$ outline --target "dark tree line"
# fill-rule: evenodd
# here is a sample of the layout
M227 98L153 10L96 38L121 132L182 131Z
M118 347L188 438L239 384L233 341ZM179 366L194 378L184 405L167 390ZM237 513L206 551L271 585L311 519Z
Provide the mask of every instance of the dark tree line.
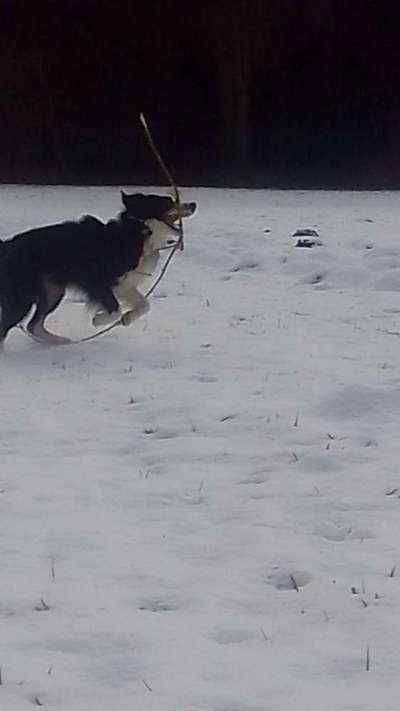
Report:
M2 39L0 46L0 181L141 182L160 178L142 135L137 115L144 110L159 146L180 181L192 183L246 185L379 187L400 185L398 158L400 111L400 56L399 29L400 9L397 2L365 0L220 0L216 1L151 0L146 4L123 0L0 0Z

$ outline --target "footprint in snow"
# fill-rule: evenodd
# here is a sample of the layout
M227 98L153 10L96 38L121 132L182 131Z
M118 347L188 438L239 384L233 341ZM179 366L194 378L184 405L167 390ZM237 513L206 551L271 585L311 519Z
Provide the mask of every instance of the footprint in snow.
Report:
M335 523L325 522L318 525L315 529L315 533L323 538L327 540L333 541L340 542L347 540L350 536L351 528L347 526L337 526Z
M246 259L248 260L243 260L235 264L229 271L232 273L236 273L242 271L240 270L249 269L255 269L259 267L260 263L257 261L253 259Z
M251 639L255 639L257 636L252 630L238 629L221 629L216 631L211 635L213 639L217 642L222 645L238 644L247 641Z
M197 382L208 383L213 383L217 381L218 379L216 376L210 373L199 373L189 376L189 380Z
M337 525L332 522L324 522L316 526L315 533L328 540L338 542L342 542L346 540L354 540L361 541L365 539L370 539L374 537L373 533L369 529L355 528L349 525Z
M172 439L179 436L180 432L176 430L171 428L161 427L156 429L151 426L147 426L143 431L143 434L147 436L152 436L157 439L161 440L165 440Z
M267 575L267 582L272 585L278 590L287 591L298 591L307 585L313 580L313 576L306 571L294 569L282 569L278 568L271 573Z
M149 611L155 613L167 612L176 611L183 607L182 601L177 598L173 596L166 596L164 597L155 597L143 600L138 609L144 611Z
M266 483L269 479L269 476L263 471L257 471L259 472L254 472L245 477L238 482L242 485L258 485Z
M209 503L209 497L205 496L198 492L188 492L183 495L180 500L184 503L191 506L200 506Z
M164 440L173 439L181 434L180 432L171 428L166 428L162 427L157 430L155 434L155 437L160 440Z

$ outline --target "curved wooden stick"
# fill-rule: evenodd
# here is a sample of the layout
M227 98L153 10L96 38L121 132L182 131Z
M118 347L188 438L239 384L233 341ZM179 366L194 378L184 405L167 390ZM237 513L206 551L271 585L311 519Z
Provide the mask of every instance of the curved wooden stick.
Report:
M161 155L157 147L154 142L145 117L142 112L140 115L140 120L143 126L149 145L174 192L175 199L178 209L179 233L178 245L182 252L184 248L184 240L183 225L180 207L181 207L180 196L179 191L174 180Z

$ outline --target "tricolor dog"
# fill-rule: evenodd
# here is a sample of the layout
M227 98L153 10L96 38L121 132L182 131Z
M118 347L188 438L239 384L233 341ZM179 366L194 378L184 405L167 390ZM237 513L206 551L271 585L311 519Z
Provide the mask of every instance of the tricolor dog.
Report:
M96 310L92 320L93 326L101 326L121 318L121 304L129 308L122 319L125 326L148 311L150 305L137 287L154 274L159 261L159 251L176 241L178 232L177 219L193 215L197 207L195 202L180 203L180 216L178 206L171 197L143 193L128 194L121 192L124 209L117 218L105 223L92 216L86 216L78 221L70 221L37 228L18 234L9 240L0 242L0 343L5 339L10 329L18 324L34 309L26 328L36 339L52 343L65 343L69 340L54 334L45 329L45 319L60 304L68 288L78 289Z

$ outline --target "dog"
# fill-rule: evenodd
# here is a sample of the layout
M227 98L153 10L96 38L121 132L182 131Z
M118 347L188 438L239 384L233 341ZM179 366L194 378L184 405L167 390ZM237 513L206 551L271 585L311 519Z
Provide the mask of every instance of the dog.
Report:
M37 228L18 234L9 240L0 241L0 343L4 342L10 329L20 324L34 307L26 327L29 333L37 340L55 344L69 343L69 339L53 334L45 328L45 320L60 304L68 288L77 289L84 294L89 304L97 308L91 324L98 327L119 319L126 327L149 310L148 301L137 287L152 275L157 268L160 250L175 244L179 231L176 224L179 219L193 215L197 208L196 202L176 203L171 197L141 193L127 194L121 191L121 197L124 209L116 218L105 223L90 214L77 221L70 221ZM129 310L122 316L121 304L125 304Z

